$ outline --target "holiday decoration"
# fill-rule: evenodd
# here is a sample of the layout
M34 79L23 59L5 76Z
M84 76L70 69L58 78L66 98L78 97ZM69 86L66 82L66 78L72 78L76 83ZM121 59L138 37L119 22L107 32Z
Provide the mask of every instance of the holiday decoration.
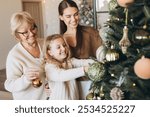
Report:
M150 59L149 58L145 58L143 55L142 58L137 61L134 66L134 70L137 76L143 79L150 79Z
M123 36L119 43L119 44L121 47L122 53L125 54L127 53L127 50L128 48L131 44L128 38L128 30L127 26L124 26L123 31Z
M133 34L133 35L132 39L133 37L132 41L137 45L145 45L143 46L148 45L149 45L150 41L150 36L149 32L148 32L144 29L140 29L136 30Z
M114 45L111 45L111 46L110 50L109 48L106 54L106 60L109 61L115 61L119 59L119 53L114 49Z
M118 5L116 1L118 0L111 0L109 3L109 10L114 10Z
M128 26L127 28L128 22L128 9L125 9L125 25L123 29L123 36L119 43L119 44L121 47L122 53L124 54L128 53L127 52L128 47L131 45L129 38L128 40Z
M127 7L133 3L135 1L133 0L117 0L118 4L123 7Z
M37 78L33 80L32 79L32 83L33 87L37 88L41 86L42 85L42 81L38 78Z
M116 87L115 87L111 90L110 95L110 97L114 100L120 100L124 98L124 94L121 90L120 88Z
M97 50L96 53L96 57L99 62L104 62L105 61L106 51L107 53L107 48L103 45L104 46L100 46Z
M101 86L100 89L99 94L99 98L102 99L103 99L105 95L103 90L103 86Z
M93 82L101 81L103 78L105 74L106 70L103 63L99 62L93 62L95 63L91 64L88 70L87 75Z
M95 93L91 92L86 96L86 100L93 100L94 96L94 94Z
M91 92L86 96L86 100L100 100L104 99L104 95L105 95L103 91L103 86L101 86L99 90L98 87L93 87L92 92Z

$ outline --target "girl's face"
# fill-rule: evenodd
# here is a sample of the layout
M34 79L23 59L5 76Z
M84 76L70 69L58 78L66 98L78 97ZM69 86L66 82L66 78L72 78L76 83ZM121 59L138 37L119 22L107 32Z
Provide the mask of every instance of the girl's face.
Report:
M56 39L50 42L49 47L50 45L50 50L48 50L48 54L54 58L55 59L62 62L62 60L63 62L66 57L67 59L67 53L68 55L67 50L67 46L65 42L62 38L57 38L59 39Z
M37 35L37 28L35 24L30 25L26 23L23 23L19 28L16 33L17 33L21 42L26 43L30 45L31 45L36 41Z
M67 26L67 28L76 28L78 26L79 22L79 16L78 9L74 7L67 7L65 10L64 8L63 15L60 16L60 18L63 22L64 20L64 22Z

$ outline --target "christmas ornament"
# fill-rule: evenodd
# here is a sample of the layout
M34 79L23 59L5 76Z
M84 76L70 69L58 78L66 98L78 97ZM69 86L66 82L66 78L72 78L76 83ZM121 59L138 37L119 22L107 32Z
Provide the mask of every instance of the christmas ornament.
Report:
M133 34L132 42L133 40L134 44L139 45L139 46L144 45L144 46L149 45L150 41L150 35L148 31L142 29L138 29L140 30L136 30Z
M105 95L103 91L103 87L102 85L99 92L99 96L102 100L103 99Z
M102 80L106 72L106 70L103 63L99 62L93 62L95 63L91 64L88 70L87 75L89 78L90 79L94 82L97 82Z
M86 100L97 100L98 99L97 96L97 88L93 86L92 90L90 91L86 97Z
M134 39L135 43L137 43L141 44L141 43L145 45L145 44L149 44L150 40L148 39L150 39L150 35L148 31L147 33L145 30L137 30L136 32L135 30L133 41Z
M145 58L143 55L142 58L138 60L137 61L134 66L134 71L137 76L142 79L150 79L150 59L149 58Z
M94 94L95 93L91 92L86 96L86 100L93 100L94 96Z
M135 39L138 40L145 40L150 39L150 34L144 30L137 30L135 33Z
M128 7L130 5L135 1L133 0L117 0L118 4L122 7Z
M100 100L102 99L98 96L95 95L97 94L95 94L91 92L92 93L90 93L86 96L86 100Z
M110 49L107 51L106 56L106 60L110 62L111 61L115 61L119 59L119 53L114 49L114 45L112 44Z
M42 81L38 78L37 78L33 80L32 79L32 83L33 87L37 88L41 86L42 85Z
M109 7L109 11L113 10L117 7L118 3L117 5L117 0L110 0L109 4L108 2Z
M99 62L104 62L106 54L106 52L107 48L103 45L104 46L100 46L97 50L96 53L96 57Z
M114 100L120 100L124 98L124 94L120 88L116 87L115 87L111 90L110 95L110 97Z
M131 44L128 38L128 26L127 28L128 20L128 10L129 9L125 8L125 25L123 29L123 36L119 43L119 44L121 47L122 53L125 54L127 53L127 49Z
M121 47L122 53L125 54L127 53L127 49L131 44L128 38L128 30L127 26L124 26L123 31L123 36L119 43L119 44Z

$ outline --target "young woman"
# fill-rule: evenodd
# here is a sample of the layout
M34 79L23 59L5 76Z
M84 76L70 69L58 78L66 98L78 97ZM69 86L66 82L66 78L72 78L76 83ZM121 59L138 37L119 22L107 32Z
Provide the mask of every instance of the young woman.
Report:
M37 39L37 27L34 20L29 13L25 12L17 12L12 15L11 20L11 26L12 34L16 39L18 42L10 51L7 58L6 65L7 78L5 82L5 88L13 94L13 99L22 100L37 100L46 99L46 95L44 87L45 78L44 69L44 62L41 45L42 45L41 41Z
M79 10L77 4L72 0L62 0L60 3L58 8L60 21L60 33L63 34L63 35L67 42L70 47L73 58L74 57L82 59L86 59L90 57L92 57L96 58L100 61L103 61L104 57L105 59L105 54L103 50L105 48L102 43L102 40L100 36L98 31L92 27L84 26L79 25ZM79 83L80 93L80 99L85 99L85 97L90 87L88 86L92 83L90 81L85 78L83 78L77 83Z
M48 80L49 87L51 92L50 97L51 100L75 100L79 99L79 94L77 85L75 79L79 77L85 76L85 72L87 72L89 64L95 62L91 59L81 60L73 58L70 58L70 51L68 45L61 35L57 34L53 34L55 35L48 36L46 39L45 44L45 55L46 63L45 68L46 76Z

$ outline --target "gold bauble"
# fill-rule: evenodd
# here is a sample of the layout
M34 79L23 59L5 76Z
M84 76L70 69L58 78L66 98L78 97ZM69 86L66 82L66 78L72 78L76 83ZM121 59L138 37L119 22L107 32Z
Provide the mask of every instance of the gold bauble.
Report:
M90 93L86 96L86 100L93 100L94 96L94 93L90 92L92 93Z
M119 53L114 49L109 49L106 54L106 60L110 62L111 61L115 61L119 59Z
M33 80L32 79L32 83L33 87L37 88L41 86L42 85L42 81L38 78L37 78Z

